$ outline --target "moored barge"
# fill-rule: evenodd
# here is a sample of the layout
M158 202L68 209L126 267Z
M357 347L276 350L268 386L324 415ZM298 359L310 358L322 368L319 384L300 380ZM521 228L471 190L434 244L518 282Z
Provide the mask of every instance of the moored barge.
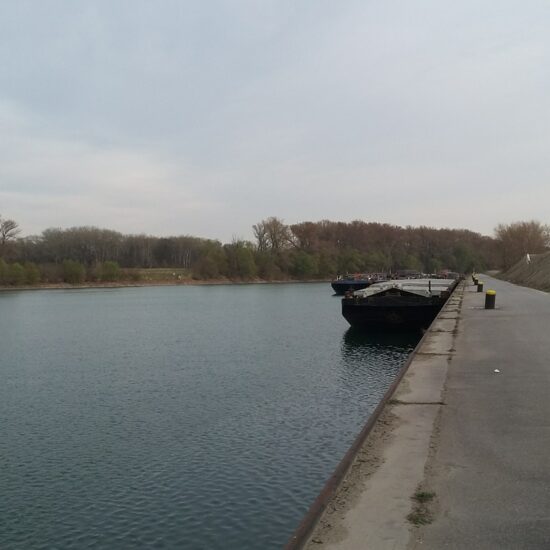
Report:
M387 280L387 276L385 274L375 273L357 273L355 274L348 274L338 277L331 282L331 285L336 295L343 295L347 292L360 290L364 289L377 282Z
M373 284L362 290L347 293L342 300L342 314L352 327L364 329L393 328L427 328L436 316L458 283L458 279L415 279L395 280Z

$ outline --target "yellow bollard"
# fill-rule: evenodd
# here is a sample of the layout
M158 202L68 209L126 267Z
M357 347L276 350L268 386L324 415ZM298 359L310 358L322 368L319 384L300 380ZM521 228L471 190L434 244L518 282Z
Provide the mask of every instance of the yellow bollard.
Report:
M483 292L483 282L478 280L477 285L477 291L478 293Z
M486 292L485 301L485 309L493 309L495 308L496 296L496 291L494 290L489 290Z

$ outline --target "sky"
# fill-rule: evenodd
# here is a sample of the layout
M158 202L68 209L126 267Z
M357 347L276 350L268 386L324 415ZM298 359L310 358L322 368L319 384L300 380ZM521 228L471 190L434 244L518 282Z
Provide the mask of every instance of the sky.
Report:
M402 225L467 228L490 236L497 224L530 219L550 223L550 2L505 0L340 0L87 0L5 0L0 3L0 216L17 220L24 235L38 234L48 227L98 226L128 233L145 233L161 236L185 234L228 241L234 238L252 239L252 224L275 215L288 224L326 219L341 221L364 220Z

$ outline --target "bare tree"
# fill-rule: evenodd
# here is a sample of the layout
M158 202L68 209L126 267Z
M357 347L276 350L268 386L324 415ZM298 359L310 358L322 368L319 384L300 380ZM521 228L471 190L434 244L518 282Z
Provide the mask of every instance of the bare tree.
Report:
M9 219L3 219L0 215L0 245L5 245L8 241L13 240L19 235L21 231L19 227L18 223L13 220Z
M254 225L253 226L253 230L257 243L257 248L261 251L265 251L268 247L268 238L266 224L263 220Z
M280 250L292 246L296 246L292 233L289 227L283 223L283 221L275 217L270 217L265 220L263 220L257 224L253 225L253 229L257 242L258 249L262 251L267 249L276 250Z
M516 222L509 224L500 224L496 227L495 232L496 239L500 247L503 267L508 268L519 260L528 253L538 253L545 252L550 244L550 234L548 226L544 225L537 221L532 220L527 222Z

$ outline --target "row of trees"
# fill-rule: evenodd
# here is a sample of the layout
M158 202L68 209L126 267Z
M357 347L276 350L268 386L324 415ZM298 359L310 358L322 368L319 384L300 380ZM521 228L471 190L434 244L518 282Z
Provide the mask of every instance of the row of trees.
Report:
M11 286L34 285L40 282L64 282L72 284L79 284L88 281L95 281L110 282L117 281L123 278L130 278L130 274L122 274L117 263L108 261L97 265L92 269L87 269L82 263L72 260L65 260L60 264L45 264L39 266L32 262L26 262L22 264L18 262L7 263L4 259L0 258L0 286Z
M266 280L331 278L338 273L372 271L385 273L408 268L432 274L444 268L461 272L506 267L528 252L540 252L548 247L548 229L537 222L526 222L497 226L495 239L467 230L437 229L426 227L406 227L362 221L336 222L326 220L288 225L276 217L266 218L253 226L254 242L236 239L227 244L191 236L156 237L148 235L125 235L115 231L93 227L51 228L36 236L18 238L18 223L0 218L0 255L4 260L4 271L37 270L41 281L81 282L85 280L116 280L120 278L137 277L137 270L148 268L178 268L197 279L214 279L251 280L257 278ZM23 276L5 275L4 281L21 281Z

